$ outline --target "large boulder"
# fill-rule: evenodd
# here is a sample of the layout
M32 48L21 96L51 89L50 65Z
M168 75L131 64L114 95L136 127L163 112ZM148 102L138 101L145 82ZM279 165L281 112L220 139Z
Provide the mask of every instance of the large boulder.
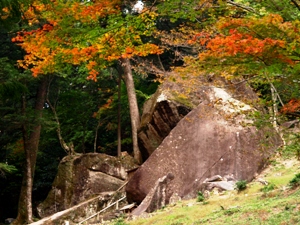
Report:
M165 206L166 204L166 197L165 199L168 183L175 177L171 174L169 174L165 176L157 180L157 181L154 186L142 202L137 208L133 210L132 215L137 216L141 215L142 213L147 212L149 213L161 208Z
M184 83L167 81L162 84L151 98L144 104L142 117L141 118L141 125L138 133L139 145L144 161L148 158L169 134L171 131L183 117L187 115L191 110L196 108L200 103L206 100L210 101L209 96L207 96L207 92L210 86L215 85L226 87L237 99L246 99L249 101L253 101L257 100L256 94L243 82L237 82L233 84L221 78L212 78L206 79L202 76L200 76L188 83L185 81Z
M152 97L144 104L142 117L141 120L141 127L138 132L139 146L141 152L144 160L146 160L161 143L163 140L177 124L181 119L191 111L191 107L184 104L175 100L174 99L174 94L171 94L171 92L167 92L165 88L160 87Z
M57 175L52 185L52 189L49 193L45 201L38 206L37 210L40 217L45 217L73 206L98 194L117 190L121 186L127 178L127 170L131 170L137 167L132 157L128 155L124 155L122 158L118 158L104 154L96 153L87 153L89 154L71 155L63 158L59 165Z
M167 203L172 195L177 195L182 198L188 198L195 197L198 191L202 189L204 180L215 175L226 176L231 175L237 180L251 180L264 166L268 158L281 142L278 136L271 127L267 127L257 130L249 116L255 109L249 105L240 101L224 90L216 87L208 87L202 90L202 102L182 119L147 160L135 173L127 185L126 189L128 202L134 202L141 203L158 179L172 173L175 178L167 185L165 197Z

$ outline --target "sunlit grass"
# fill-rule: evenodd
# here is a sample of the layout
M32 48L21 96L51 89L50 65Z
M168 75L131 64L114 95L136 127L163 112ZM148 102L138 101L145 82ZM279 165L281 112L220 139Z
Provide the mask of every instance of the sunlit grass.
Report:
M149 218L139 218L132 220L125 220L123 224L138 225L186 225L207 224L222 225L226 224L231 225L235 224L248 225L260 225L258 224L275 225L277 224L284 225L300 224L300 189L292 190L288 187L289 182L296 174L300 172L300 163L294 160L287 163L280 161L269 166L262 174L263 179L274 185L274 190L266 191L262 191L263 185L257 182L248 183L246 190L239 192L236 191L228 192L218 195L211 195L206 203L198 202L194 199L178 202L174 205L168 206L154 213L146 215Z

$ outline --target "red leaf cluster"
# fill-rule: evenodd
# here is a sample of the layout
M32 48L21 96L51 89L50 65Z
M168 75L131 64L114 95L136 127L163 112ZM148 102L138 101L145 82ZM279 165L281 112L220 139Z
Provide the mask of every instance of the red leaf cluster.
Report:
M300 113L300 99L292 99L286 104L285 104L281 110L282 113L285 114L291 114Z

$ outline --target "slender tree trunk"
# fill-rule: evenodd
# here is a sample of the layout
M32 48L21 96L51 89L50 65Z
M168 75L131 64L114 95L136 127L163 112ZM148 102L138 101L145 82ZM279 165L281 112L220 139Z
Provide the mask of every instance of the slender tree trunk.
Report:
M273 105L272 106L272 113L273 117L272 122L274 128L277 132L281 138L281 139L283 143L283 147L287 146L286 145L286 142L284 138L283 133L280 129L278 123L278 112L277 99L279 99L281 103L283 103L282 102L278 93L276 89L272 83L270 83L271 94L272 98Z
M121 67L123 68L124 74L124 78L127 90L128 99L129 103L130 115L131 119L132 133L133 147L134 159L140 164L142 163L142 159L138 144L138 129L140 125L140 118L138 106L137 101L134 84L133 78L130 61L128 58L122 58L120 59L121 63Z
M28 122L23 125L23 134L25 155L26 159L20 195L19 199L18 210L18 215L16 219L12 224L17 224L32 223L32 190L34 173L36 162L38 149L41 130L41 125L42 113L44 105L47 87L47 78L43 77L39 85L39 86L36 98L35 111L35 117L34 124L30 130L28 126ZM25 112L26 106L25 95L23 98L23 114L26 115Z
M99 118L95 133L94 144L94 153L98 152L97 151L97 146L98 132L100 125L100 118Z
M57 128L56 130L59 141L61 146L65 151L68 155L71 155L75 153L74 147L72 142L68 144L67 144L62 136L61 127L61 126L58 115L57 114L56 107L56 103L52 104L50 101L49 97L50 87L50 83L47 90L47 93L46 100L49 105L49 106L52 111L56 122Z
M283 145L284 148L286 146L286 142L282 131L280 129L278 125L278 109L277 100L280 102L281 106L284 106L283 102L277 90L271 81L267 73L265 73L265 76L270 85L271 94L272 100L272 106L270 110L270 112L273 118L272 119L272 123L274 128L277 132L281 138Z
M119 74L118 81L118 116L117 114L118 118L118 134L117 132L118 145L117 149L118 157L121 157L121 74Z
M279 130L277 122L278 111L277 100L277 96L275 91L272 85L270 85L272 100L273 105L272 106L272 111L273 117L272 121L274 129L278 132Z
M86 122L83 126L84 132L83 130L82 144L82 153L85 154L86 153L85 150L85 141L86 137L85 139L86 135L86 128L87 130L86 126L87 128L86 124ZM75 150L74 148L74 152L75 154Z

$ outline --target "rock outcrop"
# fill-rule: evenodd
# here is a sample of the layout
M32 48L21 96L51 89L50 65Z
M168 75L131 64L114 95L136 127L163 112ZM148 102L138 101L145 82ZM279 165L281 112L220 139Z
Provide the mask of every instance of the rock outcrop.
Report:
M141 120L141 128L138 133L139 145L144 161L146 160L161 143L163 140L177 124L181 119L191 111L191 107L179 102L174 100L174 95L169 92L164 91L161 86L156 92L144 105L143 110L143 114Z
M42 218L71 207L81 202L101 193L111 192L116 190L124 184L124 182L127 178L127 171L136 168L137 166L134 162L134 160L131 156L127 155L121 158L118 158L104 154L96 153L89 153L87 154L67 156L60 162L57 175L52 185L52 189L49 193L45 201L40 204L37 209L39 216Z
M211 191L214 189L216 189L221 192L224 191L231 191L235 189L235 186L237 181L234 177L233 174L223 177L219 175L216 175L210 178L206 178L203 182L203 189L208 190L206 191Z
M177 195L181 198L188 198L195 197L198 191L203 189L203 181L207 178L211 177L217 174L223 177L231 173L236 180L251 180L264 166L269 156L281 143L280 139L273 129L269 127L258 130L253 124L253 120L248 116L256 110L249 105L240 101L224 90L216 87L206 87L201 90L200 104L183 118L158 147L147 160L135 173L127 185L126 189L128 202L134 202L141 203L158 179L172 173L175 177L168 185L166 189L166 202L168 202L171 196Z
M207 96L207 92L212 85L215 84L219 86L226 86L226 89L230 89L233 96L237 99L241 99L243 98L252 101L257 98L254 92L242 82L237 82L237 84L229 83L219 78L214 80L206 81L203 77L199 77L192 81L187 86L180 83L169 82L165 82L161 85L153 96L144 104L142 117L141 120L141 127L138 133L139 145L144 161L147 159L169 134L172 129L177 125L177 123L193 109L197 107L202 101L210 101L209 96Z
M138 216L145 212L149 213L161 208L167 205L166 198L166 194L168 185L172 179L175 177L171 174L167 174L167 175L163 177L158 179L154 186L139 206L134 210L133 209L132 215L137 216Z

